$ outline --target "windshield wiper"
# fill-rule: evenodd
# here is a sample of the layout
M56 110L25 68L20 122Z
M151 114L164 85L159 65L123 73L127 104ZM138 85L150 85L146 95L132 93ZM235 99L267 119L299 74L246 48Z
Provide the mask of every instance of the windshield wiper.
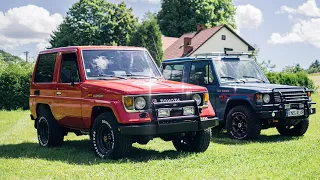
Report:
M139 77L152 78L159 79L157 77L151 76L142 75L132 74L124 74L126 75L122 75L120 76L133 77Z
M122 79L126 79L126 78L119 76L111 75L103 74L99 74L97 75L93 75L89 77L103 77L101 78L97 78L100 79L105 80L107 78L115 78Z
M245 78L250 78L258 80L260 82L261 82L265 83L265 81L256 77L250 76L242 76Z
M228 76L223 76L219 78L221 78L230 79L238 81L237 82L241 81L241 82L245 83L245 81L240 79L234 78L236 77Z

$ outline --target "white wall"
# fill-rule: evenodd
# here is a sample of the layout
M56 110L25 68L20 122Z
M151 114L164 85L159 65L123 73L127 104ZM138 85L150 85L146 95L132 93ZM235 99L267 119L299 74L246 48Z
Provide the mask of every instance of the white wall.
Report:
M204 53L215 52L224 52L224 48L231 48L235 51L246 52L248 52L248 46L236 36L226 28L224 26L222 29L213 36L199 48L190 56L194 56L194 54ZM226 35L226 40L222 40L222 35Z

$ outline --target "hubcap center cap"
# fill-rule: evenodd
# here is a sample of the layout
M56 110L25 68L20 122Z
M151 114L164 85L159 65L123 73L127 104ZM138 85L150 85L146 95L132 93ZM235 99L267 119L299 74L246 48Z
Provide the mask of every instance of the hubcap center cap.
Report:
M108 137L106 136L103 137L104 142L107 142L108 141Z
M242 126L242 124L240 123L238 123L238 127L241 128Z

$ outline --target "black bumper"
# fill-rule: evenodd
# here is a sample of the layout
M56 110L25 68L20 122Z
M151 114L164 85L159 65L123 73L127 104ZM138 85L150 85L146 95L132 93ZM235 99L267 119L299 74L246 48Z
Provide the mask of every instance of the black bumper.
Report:
M153 124L141 125L137 125L121 126L119 127L121 134L130 135L151 135L170 134L174 133L193 132L198 131L212 127L216 127L219 123L218 118L209 118L204 120L198 121L188 121L173 123Z
M282 120L292 118L292 119L296 118L308 118L310 114L311 115L316 113L316 108L305 108L305 114L304 116L296 117L286 117L286 110L279 110L267 111L263 111L259 112L260 118L263 119L271 119Z

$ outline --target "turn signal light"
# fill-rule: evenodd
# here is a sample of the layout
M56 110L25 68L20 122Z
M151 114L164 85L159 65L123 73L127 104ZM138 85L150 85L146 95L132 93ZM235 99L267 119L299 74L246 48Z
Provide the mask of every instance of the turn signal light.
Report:
M310 98L311 95L311 92L309 91L308 90L307 94Z
M123 99L125 107L129 110L132 110L133 108L133 97L124 97Z

